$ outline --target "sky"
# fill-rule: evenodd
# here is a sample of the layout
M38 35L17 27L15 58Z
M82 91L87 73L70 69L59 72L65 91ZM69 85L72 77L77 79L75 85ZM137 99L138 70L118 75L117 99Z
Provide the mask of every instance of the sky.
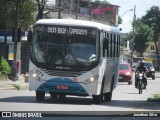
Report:
M134 5L136 5L136 9L135 14L136 14L136 18L140 18L145 15L147 10L151 10L149 9L153 6L159 6L160 8L160 0L106 0L110 3L114 5L116 5L120 6L119 9L118 15L121 16L123 17L121 17L123 21L121 25L117 26L120 28L122 28L122 33L127 33L131 31L132 29L131 23L133 22L134 12L135 11L130 11L126 12L127 10L134 9ZM56 1L54 0L48 0L51 2ZM93 1L95 0L91 0Z
M122 24L117 27L122 28L122 33L127 33L132 30L132 28L131 24L133 20L134 15L134 11L130 11L126 12L127 10L134 9L134 5L136 5L136 9L135 14L136 14L136 18L140 18L145 15L147 10L151 10L149 9L153 6L159 6L160 8L160 0L106 0L109 2L114 5L116 5L120 6L118 14L120 16L122 16L122 20L123 20Z

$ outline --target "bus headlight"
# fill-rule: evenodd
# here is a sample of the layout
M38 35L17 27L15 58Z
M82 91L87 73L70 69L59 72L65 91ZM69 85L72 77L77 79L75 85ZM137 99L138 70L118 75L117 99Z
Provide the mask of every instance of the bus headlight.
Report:
M83 84L88 84L93 82L97 80L98 80L98 75L91 77L83 82Z
M96 79L93 77L91 77L90 80L92 82Z
M37 74L36 73L32 73L32 77L35 78L37 77Z

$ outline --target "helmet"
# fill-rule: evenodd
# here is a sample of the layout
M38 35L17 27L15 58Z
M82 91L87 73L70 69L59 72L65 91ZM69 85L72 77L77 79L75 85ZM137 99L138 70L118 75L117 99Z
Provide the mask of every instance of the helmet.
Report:
M141 66L144 66L145 65L145 61L143 60L141 60L140 63Z

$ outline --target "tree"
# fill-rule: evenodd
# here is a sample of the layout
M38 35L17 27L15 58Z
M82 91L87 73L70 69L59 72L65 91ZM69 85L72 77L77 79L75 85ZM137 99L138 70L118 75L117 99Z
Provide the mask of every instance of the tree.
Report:
M118 18L118 24L122 24L122 19L119 15Z
M1 10L0 15L0 19L1 17L0 22L0 29L2 30L3 28L3 30L12 28L13 26L14 28L15 20L15 16L14 18L15 14L14 15L15 11L15 5L13 1L14 0L10 1L12 0L0 0L0 12Z
M33 0L22 0L20 3L20 12L19 10L20 14L19 19L20 25L23 30L27 30L27 28L35 22L35 13L37 9L37 7L35 3L34 4Z
M127 47L127 41L131 41L133 38L133 32L129 32L131 33L123 34L121 36L121 46L122 48Z
M139 19L135 21L134 24L135 28L135 32L134 35L135 33L135 38L134 42L135 44L134 49L141 54L139 55L142 56L144 52L149 45L149 43L152 39L153 32L152 29L150 29L148 25L142 24L144 23L139 20L141 19Z
M157 43L158 39L160 36L160 10L158 6L154 6L150 8L151 9L147 11L146 15L142 17L142 21L143 20L151 19L145 22L148 26L149 24L149 27L153 29L153 40L155 44L156 48L157 56L159 62L159 54L158 47L156 43ZM159 67L160 67L160 63L158 62L159 63Z
M107 0L99 1L101 0L97 0L94 2L105 4L110 5L110 4Z
M16 0L0 0L0 19L1 17L0 24L0 28L6 30L11 30L14 26L15 28L16 18ZM35 17L36 7L35 3L31 0L19 0L19 15L20 19L19 17L20 27L24 30L26 30L28 27L29 26L34 22Z
M37 20L45 18L44 17L44 11L46 4L48 1L49 0L35 0L37 1L38 9L38 13L36 19Z

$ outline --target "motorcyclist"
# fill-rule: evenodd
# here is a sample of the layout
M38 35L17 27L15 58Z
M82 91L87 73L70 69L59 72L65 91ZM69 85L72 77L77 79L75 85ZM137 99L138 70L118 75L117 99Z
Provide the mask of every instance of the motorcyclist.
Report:
M144 85L144 89L146 89L147 84L147 80L146 73L148 70L146 66L145 67L145 62L146 61L142 60L141 59L140 64L137 68L136 70L136 74L138 72L144 72L143 81ZM135 87L137 88L138 81L138 77L135 77Z

